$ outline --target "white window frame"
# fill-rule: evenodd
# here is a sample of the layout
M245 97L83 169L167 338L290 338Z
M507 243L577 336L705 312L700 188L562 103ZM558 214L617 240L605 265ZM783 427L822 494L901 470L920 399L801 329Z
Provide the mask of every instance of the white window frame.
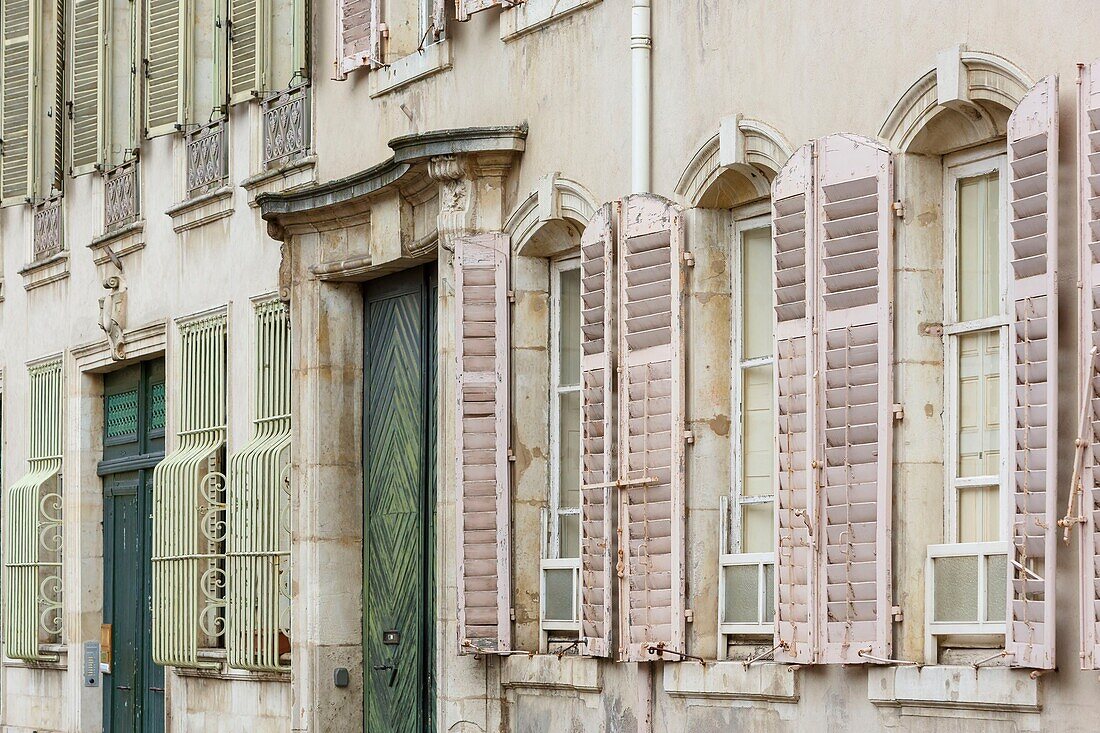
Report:
M952 543L929 546L925 576L926 587L925 636L926 663L931 664L937 663L938 646L935 637L953 635L1005 635L1008 616L995 620L984 618L986 610L985 602L988 584L987 569L987 557L999 555L1008 556L1010 544L1007 540L992 542ZM935 559L947 557L978 557L979 579L977 589L979 618L976 622L935 621ZM1006 610L1013 599L1008 595L1007 575L1003 579L1006 592Z
M747 207L743 217L733 222L732 254L730 260L731 282L731 358L734 372L731 381L731 401L733 416L731 423L731 480L729 497L723 497L721 514L718 622L721 639L718 658L725 658L726 635L770 635L774 633L774 622L765 622L765 565L775 565L775 552L761 553L741 553L741 538L743 507L748 505L772 503L774 510L775 494L752 497L742 497L742 410L743 376L746 369L769 365L775 365L774 353L746 360L742 358L742 251L746 233L763 229L770 233L771 221L768 213L758 213L755 207ZM722 617L725 601L725 568L737 565L757 565L759 574L758 591L759 623L724 623ZM773 373L773 398L776 381Z
M580 507L562 509L561 504L561 485L559 471L562 454L560 441L561 401L563 395L571 393L581 394L581 384L566 386L560 384L561 284L561 274L573 270L580 270L581 262L577 253L549 262L550 288L549 309L550 313L549 428L549 504L544 514L543 547L540 569L540 621L543 632L551 631L580 632L580 547L576 558L560 558L560 527L562 516L580 516ZM555 569L574 569L573 621L545 620L546 593L545 571ZM580 330L581 324L575 325Z
M945 476L944 495L945 539L955 545L959 536L957 492L959 488L992 486L989 477L958 478L958 421L959 337L996 328L999 332L1000 383L1002 395L1008 394L1003 386L1009 383L1009 329L1011 322L1007 290L1011 275L1008 253L1008 217L1004 215L1008 194L1008 178L1007 155L1000 149L991 156L988 147L944 157L944 322L943 326L945 403L944 408L945 449L944 466ZM995 172L999 174L1000 230L1000 313L996 316L963 322L958 322L957 275L958 244L957 239L957 184L962 180L983 176ZM998 479L1000 515L999 540L1007 540L1010 535L1011 497L1007 490L1013 431L1006 427L1001 431L1000 462ZM1002 397L1000 407L1001 426L1011 426L1010 401Z

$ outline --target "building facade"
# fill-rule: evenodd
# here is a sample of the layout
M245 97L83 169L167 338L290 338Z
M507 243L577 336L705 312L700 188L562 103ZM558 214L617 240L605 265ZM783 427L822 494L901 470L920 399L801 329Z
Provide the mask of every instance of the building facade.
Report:
M658 0L224 0L4 0L0 5L0 241L4 262L0 328L4 487L0 731L457 731L1090 730L1095 727L1100 595L1097 455L1100 138L1100 10L1085 2L675 3Z

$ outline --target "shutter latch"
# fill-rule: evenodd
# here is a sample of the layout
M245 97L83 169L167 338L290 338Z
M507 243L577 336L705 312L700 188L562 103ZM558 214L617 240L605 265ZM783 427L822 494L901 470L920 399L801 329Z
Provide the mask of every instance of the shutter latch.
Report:
M898 200L892 203L892 208L897 218L904 219L905 215L905 206L901 200Z
M693 254L687 250L682 253L682 257L684 265L688 267L694 267L695 263L695 259Z
M683 437L684 441L688 444L694 444L695 441L693 433L690 429L684 432Z
M899 622L903 621L903 614L901 606L896 605L891 607L891 614L894 622Z
M894 403L892 407L894 421L902 421L904 418L904 407L902 403Z

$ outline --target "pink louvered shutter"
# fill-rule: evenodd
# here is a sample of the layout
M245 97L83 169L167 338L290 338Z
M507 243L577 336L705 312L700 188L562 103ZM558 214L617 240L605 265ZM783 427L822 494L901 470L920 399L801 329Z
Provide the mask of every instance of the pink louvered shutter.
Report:
M1080 264L1081 296L1079 315L1080 335L1081 395L1080 454L1074 470L1080 481L1081 491L1079 514L1083 520L1080 539L1080 552L1082 668L1100 669L1100 507L1100 367L1100 61L1095 61L1082 68L1079 91L1079 168L1081 196Z
M624 610L620 656L627 661L679 658L664 654L665 650L684 652L684 472L683 233L682 217L676 205L660 197L643 194L624 199L619 252L619 338L618 435L620 503L619 516L621 571L620 601Z
M457 239L455 248L456 376L457 404L455 430L457 465L456 480L458 573L458 608L460 652L509 652L511 644L510 591L509 390L509 363L508 236L501 234L484 234Z
M618 205L608 203L601 208L586 228L581 240L582 358L582 397L583 443L581 508L581 620L585 651L590 656L610 656L613 583L611 549L613 536L615 455L614 450L615 402L613 388L615 365L614 321L615 317L615 257L614 236L619 210Z
M775 624L777 661L808 664L814 661L815 626L813 617L815 568L812 529L816 513L811 452L807 449L812 443L808 408L812 334L813 272L812 244L813 220L813 165L812 144L798 149L773 180L772 213L774 255L775 354L777 385L775 408L778 464L777 511L778 528L776 553L777 585Z
M891 560L892 298L892 164L890 152L871 140L842 133L817 140L815 185L816 271L818 314L815 361L818 372L815 394L817 460L821 466L819 504L819 573L817 606L822 633L817 646L824 663L857 663L869 661L864 655L888 658L891 645Z
M455 0L456 8L456 20L462 22L467 21L472 14L494 7L510 7L523 0Z
M1056 292L1057 228L1054 206L1057 199L1057 76L1047 76L1028 91L1008 121L1009 200L1011 273L1009 299L1013 320L1010 330L1012 380L1008 380L1008 403L1013 406L1014 447L1010 475L1014 514L1011 535L1013 557L1009 565L1011 596L1006 634L1006 647L1011 665L1045 669L1054 667L1054 579L1057 520L1057 490L1055 465L1057 384Z
M336 34L337 40L336 79L345 79L348 73L364 66L375 67L380 64L381 56L380 0L337 0L337 23Z

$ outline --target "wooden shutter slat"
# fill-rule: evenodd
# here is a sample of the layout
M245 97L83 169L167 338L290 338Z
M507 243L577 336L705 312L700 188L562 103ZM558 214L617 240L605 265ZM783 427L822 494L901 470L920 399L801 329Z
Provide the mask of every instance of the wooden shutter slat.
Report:
M815 301L817 305L813 360L817 377L813 390L816 458L821 468L818 518L819 547L816 613L820 624L819 659L826 663L864 663L867 656L888 657L891 645L890 532L891 509L892 347L891 283L892 279L892 164L890 152L871 140L837 133L815 142Z
M613 376L615 372L615 232L619 211L618 205L608 203L600 209L584 231L581 242L582 354L582 417L583 445L581 489L581 624L586 653L592 656L609 656L611 645L613 579L612 570L612 545L614 534L614 509L613 484L616 468Z
M188 0L146 0L145 90L146 137L152 137L175 132L184 122L183 72L182 74L184 40L183 31L185 18L190 17Z
M776 555L777 579L777 608L775 616L776 660L806 664L814 661L815 627L813 614L815 569L813 532L816 504L813 480L809 407L811 367L813 280L812 234L814 227L812 144L798 149L774 178L772 196L772 224L774 254L776 333L774 342L777 385L776 395L777 517L778 525Z
M337 27L338 46L337 51L338 61L337 78L344 79L349 72L364 66L375 68L381 64L381 37L379 0L338 0Z
M103 60L102 25L99 0L74 0L72 54L71 168L74 175L89 172L103 162L103 137L101 131L101 102L100 79Z
M456 6L456 20L460 22L466 22L472 14L494 7L510 7L520 0L510 1L512 0L455 0Z
M31 160L30 107L32 96L30 67L32 31L31 0L11 0L4 3L2 24L3 36L2 79L3 90L2 111L2 161L0 165L0 179L2 183L3 200L21 203L31 195Z
M455 247L456 379L456 485L458 560L458 615L461 653L508 652L511 647L509 436L509 367L508 236L503 234L487 234L459 238Z
M619 369L618 406L620 507L619 512L620 550L624 571L619 595L624 609L620 656L627 661L679 658L661 655L665 649L684 651L684 539L683 535L684 459L683 230L682 217L676 205L659 197L644 194L625 198L618 259L619 277L618 339Z
M1057 202L1057 76L1047 76L1029 90L1010 117L1007 130L1009 177L1008 199L1010 275L1010 362L1013 377L1006 386L1013 414L1014 442L1009 484L1013 495L1012 547L1014 563L1008 564L1011 590L1005 643L1011 665L1047 669L1054 667L1054 568L1057 521L1057 491L1055 466L1057 385L1057 306L1056 301L1057 221L1049 202Z
M270 9L263 0L229 0L230 33L229 55L230 104L248 102L264 90L264 74L266 67L264 52L267 47L265 36Z

